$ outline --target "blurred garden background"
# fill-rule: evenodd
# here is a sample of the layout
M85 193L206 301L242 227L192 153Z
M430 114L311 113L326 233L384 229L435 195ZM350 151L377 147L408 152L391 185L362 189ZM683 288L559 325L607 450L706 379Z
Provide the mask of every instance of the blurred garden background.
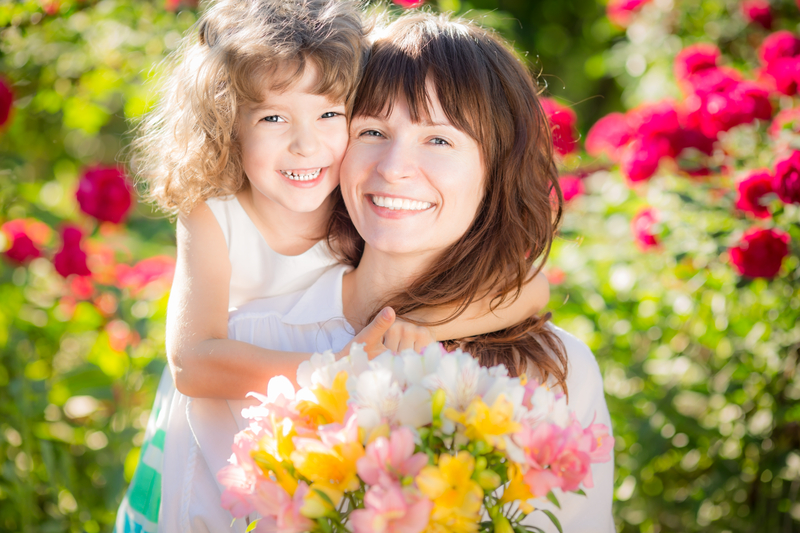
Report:
M430 0L427 8L459 12L495 28L512 42L539 77L552 123L567 204L566 219L546 270L554 290L550 306L556 322L588 343L601 365L616 438L615 518L620 532L800 532L800 385L798 353L800 342L800 135L800 6L793 0L541 0ZM111 532L115 511L136 464L157 382L164 365L165 308L174 262L174 228L168 219L138 202L124 153L136 122L152 104L162 62L197 18L198 5L190 0L6 0L0 4L0 456L0 532ZM384 4L398 12L413 3Z

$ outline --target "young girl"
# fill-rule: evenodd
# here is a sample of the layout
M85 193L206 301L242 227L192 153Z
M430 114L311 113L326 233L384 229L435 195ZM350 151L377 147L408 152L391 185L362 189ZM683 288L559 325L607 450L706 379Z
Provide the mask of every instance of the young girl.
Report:
M336 263L337 243L322 240L329 223L347 216L338 188L340 163L348 142L347 108L359 77L366 49L366 31L355 2L331 0L220 0L204 13L178 53L158 106L144 122L135 145L134 168L148 187L148 197L164 210L177 215L178 261L168 308L167 347L170 374L162 375L136 472L117 516L117 531L151 531L170 526L182 510L169 503L174 494L165 492L162 506L162 480L172 479L161 459L166 446L179 446L191 432L186 414L192 398L242 399L251 390L263 390L270 378L279 374L294 378L298 364L310 354L268 350L227 338L228 312L249 301L306 289ZM512 302L496 306L488 286L483 297L464 309L459 320L428 330L393 321L393 313L387 309L355 338L375 354L385 347L396 350L428 344L432 336L439 340L462 337L468 332L490 332L520 321L539 310L548 301L547 283L537 275ZM433 309L414 316L430 321L450 316L452 309ZM423 206L397 205L394 210L418 209Z

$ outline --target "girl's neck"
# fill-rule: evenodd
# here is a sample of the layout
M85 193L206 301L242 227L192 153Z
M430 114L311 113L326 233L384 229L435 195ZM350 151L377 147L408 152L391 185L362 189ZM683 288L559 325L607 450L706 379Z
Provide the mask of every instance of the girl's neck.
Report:
M283 207L261 195L252 193L252 188L249 187L237 194L237 198L245 211L270 247L279 254L290 256L300 255L312 247L325 235L327 224L333 205L333 198L329 196L319 208L311 212L294 212Z
M344 276L343 283L343 302L344 314L349 323L358 331L367 325L371 316L380 309L376 308L392 294L406 288L424 272L430 261L426 257L416 256L400 256L377 251L366 244L364 252L358 267Z

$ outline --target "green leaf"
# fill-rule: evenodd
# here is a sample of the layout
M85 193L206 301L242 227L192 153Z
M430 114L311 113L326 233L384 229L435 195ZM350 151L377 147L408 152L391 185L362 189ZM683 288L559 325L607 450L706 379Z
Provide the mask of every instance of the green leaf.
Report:
M335 509L335 507L336 507L334 503L326 493L318 489L314 488L313 491L319 495L330 507Z
M586 494L584 490L583 489L579 489L574 493L584 496L586 496Z
M555 526L558 529L559 533L563 533L563 530L559 521L557 518L551 511L542 509L544 510L541 510L549 517L551 521Z
M561 509L560 503L559 503L557 498L553 492L551 491L546 496L548 500L552 503L559 509Z

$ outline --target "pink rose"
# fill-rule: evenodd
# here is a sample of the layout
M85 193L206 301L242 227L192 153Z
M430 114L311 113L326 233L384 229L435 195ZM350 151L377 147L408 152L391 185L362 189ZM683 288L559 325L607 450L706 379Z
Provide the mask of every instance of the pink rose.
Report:
M631 223L631 227L634 238L637 245L643 252L659 246L659 240L654 228L658 221L659 217L657 210L651 207L647 207L640 210L634 217Z
M685 82L700 72L716 68L721 54L719 50L715 45L708 43L698 43L687 47L680 51L675 58L674 69L675 78L680 82Z
M10 86L4 78L0 78L0 127L4 126L8 121L13 106L14 96Z
M559 177L559 182L562 192L563 197L565 202L569 202L576 197L584 194L585 188L581 179L573 175L564 175Z
M594 157L598 157L603 154L613 161L617 161L621 153L621 149L633 138L634 131L629 124L626 116L621 113L612 113L597 121L588 132L586 139L585 146L588 153Z
M791 58L800 55L800 39L789 31L785 30L770 34L763 42L759 48L758 54L763 66L766 66L778 59L785 58Z
M738 245L729 250L730 260L736 270L743 276L751 278L773 278L778 274L784 257L788 255L789 235L779 230L752 228L744 234Z
M738 183L737 187L738 193L738 198L735 205L739 210L749 213L758 218L768 218L770 214L766 206L761 203L761 199L766 195L773 192L772 181L772 177L768 170L762 170L753 172L745 179Z
M609 20L616 25L623 27L627 27L630 23L634 15L642 6L651 0L610 0L607 5L606 14Z
M76 196L81 210L101 221L120 223L130 208L132 203L130 187L124 174L119 168L111 167L96 166L86 170L80 181Z
M739 125L749 123L756 119L769 120L772 115L772 108L767 91L752 82L739 80L721 68L693 79L693 94L687 97L684 104L686 124L691 128L698 129L711 138L716 138L719 133Z
M577 142L577 137L575 132L577 119L575 112L570 108L562 105L554 100L542 97L540 100L542 107L546 114L552 130L552 138L554 147L559 154L564 155L571 153L575 150Z
M393 2L399 5L405 9L415 8L421 6L425 0L393 0Z
M782 201L786 203L791 203L800 204L800 151L793 151L790 156L778 162L776 165L772 183L772 187Z
M53 261L56 271L65 278L73 274L80 276L89 276L91 273L87 265L87 257L85 252L81 248L82 231L74 226L67 226L62 231L62 249L54 255Z
M791 96L797 93L798 87L798 81L800 81L800 57L792 57L790 58L779 58L773 61L763 69L761 73L764 80L780 93Z
M765 0L744 0L740 6L742 15L747 22L757 24L768 30L772 28L773 18L769 2Z
M672 148L669 139L659 136L637 138L633 143L629 144L623 153L620 164L620 169L630 182L638 182L646 180L653 176L659 168L659 164L662 158L672 156Z

